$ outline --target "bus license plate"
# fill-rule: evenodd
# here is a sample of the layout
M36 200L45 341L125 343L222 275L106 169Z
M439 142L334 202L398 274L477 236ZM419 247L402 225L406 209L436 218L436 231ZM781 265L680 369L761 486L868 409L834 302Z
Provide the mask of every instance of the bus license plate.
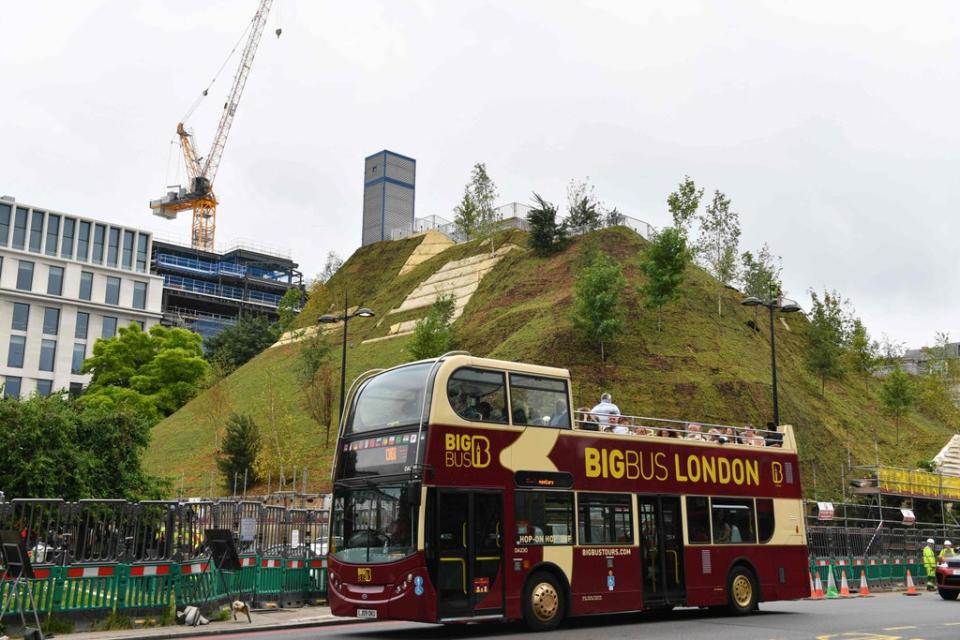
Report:
M357 609L356 617L363 619L377 619L377 610L373 609Z

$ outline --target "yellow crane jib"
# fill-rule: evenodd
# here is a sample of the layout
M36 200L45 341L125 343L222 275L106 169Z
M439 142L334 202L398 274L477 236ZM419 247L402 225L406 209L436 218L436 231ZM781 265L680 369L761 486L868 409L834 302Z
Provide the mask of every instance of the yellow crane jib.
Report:
M258 9L249 27L249 32L232 85L223 109L210 152L204 159L198 156L192 141L193 135L186 128L183 122L178 123L177 131L189 181L188 187L174 186L161 198L149 201L153 214L169 219L174 219L180 211L193 210L191 243L194 248L212 251L214 247L216 220L217 199L213 191L213 183L220 164L225 146L267 19L273 0L261 0ZM275 33L279 39L281 31L278 27ZM204 90L203 95L207 95L208 90Z

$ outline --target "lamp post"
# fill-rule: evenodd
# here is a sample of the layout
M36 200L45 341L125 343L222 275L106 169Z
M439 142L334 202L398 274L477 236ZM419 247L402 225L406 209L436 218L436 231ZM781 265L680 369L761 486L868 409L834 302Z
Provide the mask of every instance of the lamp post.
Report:
M347 335L348 323L350 319L357 317L369 318L375 316L375 312L368 308L364 307L358 308L353 314L348 313L348 302L347 293L345 289L344 294L344 308L342 316L336 316L325 314L318 319L318 323L330 323L343 322L343 338L341 368L340 395L340 411L339 415L341 420L344 412L345 396L346 365L347 347Z
M764 300L754 296L747 297L740 303L745 306L763 306L769 310L771 350L772 388L773 408L773 420L774 426L780 426L778 400L775 335L774 324L774 313L776 309L783 313L790 313L800 311L799 305L794 301L784 298L779 294L769 300Z

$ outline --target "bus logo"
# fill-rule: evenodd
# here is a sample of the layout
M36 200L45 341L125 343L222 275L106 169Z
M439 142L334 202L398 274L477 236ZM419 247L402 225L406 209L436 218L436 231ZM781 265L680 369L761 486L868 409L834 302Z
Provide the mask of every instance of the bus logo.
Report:
M368 567L359 567L357 570L357 578L358 582L368 582L368 583L372 581L372 569Z
M484 468L489 466L491 460L489 439L485 436L449 433L445 437L444 467L461 468Z
M782 484L784 480L783 467L781 463L774 461L772 464L772 479L774 484L778 486Z

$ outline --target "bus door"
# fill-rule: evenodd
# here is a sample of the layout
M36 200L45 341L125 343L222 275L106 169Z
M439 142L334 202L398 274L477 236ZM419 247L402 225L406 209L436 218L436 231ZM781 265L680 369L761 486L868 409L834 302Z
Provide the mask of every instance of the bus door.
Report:
M469 491L449 489L437 489L436 498L432 503L434 514L436 555L433 568L438 594L438 611L440 619L461 618L502 614L504 594L502 535L502 492L490 490Z
M644 608L680 604L685 601L685 589L683 577L682 527L680 501L679 497L638 496L638 512L643 584Z

